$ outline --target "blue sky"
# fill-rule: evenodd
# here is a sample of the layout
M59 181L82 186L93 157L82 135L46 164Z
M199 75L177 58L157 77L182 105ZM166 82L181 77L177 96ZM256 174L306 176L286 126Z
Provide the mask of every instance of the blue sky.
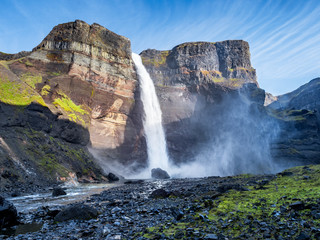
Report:
M133 51L139 53L144 49L151 48L166 50L184 42L197 41L208 41L213 42L231 39L243 39L250 43L252 66L257 69L258 81L261 88L276 95L285 93L293 90L312 79L320 76L320 0L205 0L106 0L56 0L52 1L28 0L0 0L0 51L4 52L13 53L25 50L30 50L38 44L50 31L57 24L81 19L91 24L95 22L121 35L128 37L131 41Z

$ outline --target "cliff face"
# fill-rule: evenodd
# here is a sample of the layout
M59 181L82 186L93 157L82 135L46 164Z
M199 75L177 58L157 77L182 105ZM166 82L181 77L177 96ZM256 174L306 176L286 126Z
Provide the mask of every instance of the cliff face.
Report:
M221 160L209 162L222 170L217 174L233 174L248 171L259 171L259 169L272 170L273 166L288 167L297 164L319 162L319 121L317 117L319 109L317 103L318 90L317 79L293 92L279 97L274 97L260 89L256 80L256 74L250 63L250 55L248 43L243 41L225 41L216 43L197 42L178 45L169 51L145 50L140 54L147 69L155 83L163 114L169 150L172 160L178 163L197 160L204 158ZM267 99L267 103L274 102L267 108L263 107ZM223 164L228 167L231 172L225 172ZM251 151L247 149L257 149Z
M187 86L192 86L207 83L214 83L218 85L230 88L238 88L245 83L254 83L257 85L255 69L251 68L249 46L247 42L239 40L233 41L226 41L214 43L204 42L198 42L186 43L179 45L168 51L146 50L141 53L144 65L147 66L151 76L157 85L174 85L181 84Z
M82 149L89 156L84 160L93 159L84 146L89 144L93 149L98 149L105 159L122 156L126 159L144 144L144 139L141 132L141 111L136 110L139 106L139 91L137 91L137 80L131 57L130 41L126 38L118 35L97 24L89 25L82 21L78 21L57 25L49 34L33 51L13 55L1 54L0 58L0 87L1 93L0 98L2 109L5 113L1 115L1 131L13 131L17 127L46 134L68 145L69 143L76 148ZM59 157L59 161L70 172L82 172L77 167L77 160ZM54 167L49 176L61 175ZM52 154L58 157L61 152L57 149ZM138 156L143 156L145 151L140 151ZM36 107L29 109L31 105Z
M275 158L284 159L288 162L292 161L310 163L320 163L320 79L317 78L289 93L283 95L277 96L277 100L268 105L269 112L278 119L282 127L282 131L278 143L274 147Z
M128 121L130 126L131 121L128 116L135 102L134 95L137 82L131 58L131 54L130 41L126 38L118 35L97 24L90 25L81 21L72 22L55 26L50 33L33 51L29 58L40 63L47 63L56 69L57 65L66 66L65 72L66 76L55 78L55 84L58 84L62 91L67 93L69 97L77 103L88 107L88 124L90 132L92 146L95 148L115 148L121 145L124 141L124 132Z
M28 183L22 178L26 174L35 182L66 180L69 174L88 179L101 179L103 171L93 163L94 157L88 152L87 145L106 168L118 162L129 165L133 163L145 164L147 157L142 123L143 105L140 100L139 84L131 57L130 41L126 38L118 35L97 24L89 25L82 21L78 21L57 25L42 42L30 52L23 52L16 54L0 54L0 164L9 167L0 169L1 180L0 186L12 185L16 182ZM313 150L319 146L319 119L313 109L318 109L317 80L312 81L311 87L305 86L286 96L281 96L266 109L264 105L266 95L264 90L260 89L257 82L255 69L251 66L249 46L247 42L238 40L213 43L199 42L181 44L168 51L146 50L141 53L142 60L155 83L157 93L161 106L171 160L178 164L196 160L203 166L214 166L208 174L236 174L241 172L270 170L272 167L271 154L276 158L300 160L307 162L312 158L318 160L319 153ZM305 107L310 110L298 110ZM292 147L301 144L300 148Z
M186 43L177 46L169 51L145 50L140 55L155 84L163 115L169 151L171 160L178 164L190 161L200 161L202 165L215 166L216 170L212 169L206 174L230 174L248 171L248 161L252 160L251 169L256 169L262 159L252 152L242 150L243 154L238 153L240 147L239 143L255 146L258 152L262 148L258 144L265 144L261 132L259 135L259 127L267 122L268 117L263 108L265 92L257 86L255 69L251 66L248 42L235 40L213 43L204 42ZM231 163L224 159L223 152L228 150ZM268 152L261 151L266 154L265 158L269 159ZM223 165L229 165L229 170ZM260 158L258 162L254 158ZM249 135L253 136L250 141Z
M224 93L241 88L245 84L251 83L258 86L255 69L252 68L250 61L250 55L249 46L247 42L239 40L233 41L226 41L214 43L204 42L194 42L181 44L168 51L159 51L150 49L143 51L140 55L157 88L164 115L164 122L170 122L190 116L194 110L196 100L194 94L203 96L212 102L219 101Z

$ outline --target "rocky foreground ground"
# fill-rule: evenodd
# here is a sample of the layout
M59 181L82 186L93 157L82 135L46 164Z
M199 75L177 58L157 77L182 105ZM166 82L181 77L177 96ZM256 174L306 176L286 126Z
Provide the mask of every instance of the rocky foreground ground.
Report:
M194 179L177 179L157 181L127 181L124 185L113 188L93 196L84 202L64 207L60 209L41 208L31 213L20 214L20 222L25 223L40 223L38 231L16 236L0 236L5 239L300 239L320 239L320 165L311 165L309 166L292 168L276 175L242 175L231 177L213 177Z

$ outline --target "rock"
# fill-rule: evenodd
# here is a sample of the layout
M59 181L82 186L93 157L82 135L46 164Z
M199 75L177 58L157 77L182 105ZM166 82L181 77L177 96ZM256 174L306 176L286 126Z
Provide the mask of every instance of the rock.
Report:
M223 184L225 185L221 185L217 187L216 191L220 193L224 193L231 189L239 191L248 191L248 189L238 184Z
M310 237L307 233L303 232L301 232L296 238L296 240L309 240L310 238Z
M158 189L156 190L155 190L151 193L149 197L152 198L167 198L170 194L166 191L163 189Z
M53 218L57 216L56 215L61 211L56 209L54 210L52 210L48 209L47 214L48 216Z
M60 187L57 187L53 188L52 196L55 197L63 195L67 195L67 193Z
M82 204L76 204L72 206L70 206L66 208L60 212L55 216L54 220L59 222L71 220L88 220L94 218L96 218L98 215L98 211L94 208L90 206Z
M184 215L184 214L180 209L172 207L171 210L172 214L177 221L179 221Z
M0 229L4 228L5 227L9 227L18 224L18 220L17 211L14 205L10 202L4 199L4 198L0 196Z
M295 202L289 205L290 208L294 210L301 210L305 209L305 205L302 201L298 201L296 202Z
M125 184L142 184L146 181L142 180L128 180L123 183Z
M164 170L163 170L160 168L155 168L151 170L151 177L155 179L169 179L170 177L168 173Z
M209 240L218 240L218 236L215 234L207 234L204 238L204 239Z
M114 174L110 172L107 176L107 179L111 182L119 181L119 177L118 177Z
M283 176L292 176L293 174L293 172L287 171L283 171L285 172L278 173L278 175Z

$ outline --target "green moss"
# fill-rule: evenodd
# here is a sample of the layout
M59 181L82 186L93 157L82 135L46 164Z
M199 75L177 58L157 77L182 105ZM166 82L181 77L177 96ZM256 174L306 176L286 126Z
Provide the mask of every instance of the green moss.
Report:
M61 72L48 72L48 75L53 76L60 76L61 74Z
M232 68L228 68L229 73L230 72L233 72L235 70Z
M39 74L25 73L20 76L20 79L23 81L32 88L34 89L36 88L36 84L41 83L42 81L42 76Z
M32 63L27 60L27 61L24 62L27 67L32 67L34 65Z
M152 65L156 67L158 67L165 64L166 63L166 59L169 54L169 51L161 51L160 55L157 56L153 58L148 58L142 57L142 61L144 65Z
M88 153L81 148L65 142L60 139L49 136L44 133L40 131L36 131L30 128L17 128L16 130L18 135L22 137L23 146L22 151L24 151L28 157L38 168L40 173L44 174L47 178L51 178L52 180L56 180L56 177L68 177L71 171L76 171L81 173L85 175L95 170L94 164L91 158Z
M294 148L289 148L289 154L292 155L300 154L298 150Z
M50 92L51 88L50 85L46 85L42 87L44 88L41 89L41 95L43 96L47 96Z
M221 83L225 81L225 79L223 78L218 78L212 77L213 78L211 80L215 83Z
M6 69L10 70L9 66L13 63L19 61L20 61L25 58L19 58L21 59L16 59L5 61L7 60L0 60L0 64L6 68Z
M215 42L188 42L181 44L176 47L179 49L181 49L187 46L201 46L205 44L215 44Z
M24 64L28 67L32 67L33 65L27 58L25 61L25 58L22 58L18 59L19 62Z
M52 61L61 63L64 62L63 59L62 53L60 52L48 52L47 55L46 55L49 60Z
M84 108L80 105L77 105L65 94L63 92L59 92L60 97L55 99L53 103L57 106L58 106L62 107L65 111L70 112L77 112L81 114L87 114L87 111L83 109Z
M4 77L0 78L0 101L8 104L15 105L19 105L24 106L28 105L32 102L37 102L45 107L46 105L42 97L29 86L21 82L16 82L8 80L8 78Z
M76 105L67 95L62 92L58 92L59 96L59 97L54 100L53 104L57 107L59 107L66 112L69 118L69 120L82 124L84 127L85 123L84 117L89 115L89 112L85 110L85 107L81 105Z
M165 224L150 228L145 237L154 239L156 234L163 233L169 237L174 237L177 232L182 231L182 234L187 234L187 228L193 228L193 232L198 229L208 229L212 226L217 226L229 238L235 238L250 228L250 224L244 224L245 219L253 219L256 221L265 221L270 218L270 225L275 224L279 221L287 222L287 213L280 215L279 220L274 219L273 214L280 211L280 207L288 208L289 205L299 200L308 204L317 204L319 198L320 186L320 165L312 165L307 168L303 167L297 167L284 171L292 174L280 174L270 181L266 183L260 188L258 184L251 186L246 186L250 191L239 191L231 190L224 194L215 200L211 200L211 192L205 193L205 199L210 199L202 202L202 208L193 214L193 220L182 219L178 224ZM301 211L301 220L310 221L310 217L308 214L311 210L307 208ZM240 178L254 178L254 175L240 175L233 177L235 181ZM208 217L208 221L203 221L197 217L201 215ZM320 224L320 220L312 220L317 228ZM298 220L296 228L301 223ZM308 175L307 181L304 176ZM223 225L227 222L230 224ZM263 182L263 178L259 181Z
M242 79L236 78L231 78L228 80L235 82L242 81Z
M313 112L311 111L303 112L306 110L285 110L281 111L272 109L268 109L268 114L278 119L279 119L290 122L291 121L305 121L307 116L313 114Z

